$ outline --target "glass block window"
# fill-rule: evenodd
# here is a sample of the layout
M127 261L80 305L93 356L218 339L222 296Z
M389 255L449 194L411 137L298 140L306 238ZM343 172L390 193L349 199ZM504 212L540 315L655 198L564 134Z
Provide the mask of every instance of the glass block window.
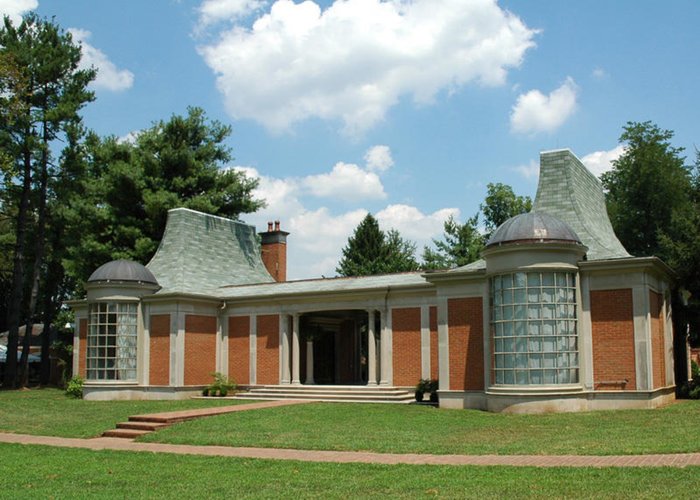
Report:
M567 272L518 272L491 277L490 285L490 297L493 376L492 383L499 385L550 385L579 383L579 361L576 312L576 274Z
M137 304L131 303L106 302L89 304L89 319L87 341L87 380L121 380L136 381L137 353Z

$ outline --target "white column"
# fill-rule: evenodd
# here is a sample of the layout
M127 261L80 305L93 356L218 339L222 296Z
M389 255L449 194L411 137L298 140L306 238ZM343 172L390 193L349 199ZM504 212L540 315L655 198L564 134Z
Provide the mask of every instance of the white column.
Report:
M369 310L368 313L368 386L377 386L377 363L376 346L375 323L375 310Z
M385 311L381 312L381 368L381 376L380 385L390 385L393 383L392 348L392 341L391 310L392 309L388 308Z
M178 308L177 313L171 316L171 321L175 320L175 330L171 328L171 332L177 332L171 335L171 385L176 386L184 386L185 341L185 313Z
M280 314L279 321L279 328L281 333L280 344L280 376L281 384L290 384L290 350L289 327L289 315L285 314Z
M291 384L300 385L300 352L299 329L299 315L295 313L293 316L292 339L292 379Z
M313 364L314 360L313 351L313 341L310 340L306 342L306 352L307 356L306 361L306 379L305 384L309 385L311 384L315 384L314 377L314 371Z
M426 379L431 379L431 360L430 331L430 322L429 305L422 305L421 308L421 378Z
M441 296L438 300L438 345L439 367L439 390L449 390L450 386L449 373L449 341L448 318L448 300Z
M653 373L651 365L651 336L649 292L645 283L644 285L633 286L633 304L634 326L635 352L636 378L637 390L649 390L653 388Z
M250 317L249 344L249 384L253 385L257 384L257 316L253 314Z

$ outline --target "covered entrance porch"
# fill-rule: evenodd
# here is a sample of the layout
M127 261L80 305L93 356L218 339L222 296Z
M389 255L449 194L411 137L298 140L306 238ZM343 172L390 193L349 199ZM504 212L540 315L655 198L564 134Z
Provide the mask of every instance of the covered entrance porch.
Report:
M375 310L352 310L339 310L311 311L290 315L290 332L282 332L281 384L315 386L323 385L340 386L390 386L390 365L391 361L390 342L391 338L390 326L386 324L385 315Z

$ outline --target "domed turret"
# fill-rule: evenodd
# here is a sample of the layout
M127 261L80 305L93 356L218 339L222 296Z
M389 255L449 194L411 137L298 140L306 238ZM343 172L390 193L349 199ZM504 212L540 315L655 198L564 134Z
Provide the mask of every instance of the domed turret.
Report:
M544 212L529 212L512 217L499 226L486 244L487 248L509 244L526 243L565 243L583 245L580 239L573 229L566 223Z
M91 274L87 283L129 282L158 285L158 282L153 273L141 264L133 261L125 260L116 260L107 263L101 266Z

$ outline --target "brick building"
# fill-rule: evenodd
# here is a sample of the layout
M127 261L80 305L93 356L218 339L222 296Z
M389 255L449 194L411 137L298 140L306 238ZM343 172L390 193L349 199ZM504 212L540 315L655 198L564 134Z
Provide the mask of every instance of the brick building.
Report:
M508 220L493 233L479 261L452 270L362 277L286 281L286 233L273 223L259 237L252 226L186 209L171 210L160 247L148 266L122 261L108 262L89 277L86 300L70 302L76 314L74 371L86 377L85 394L88 399L173 398L189 396L211 381L211 372L223 372L243 386L258 388L265 385L296 387L327 386L412 387L422 378L438 378L441 407L527 412L656 407L674 399L673 341L669 291L670 270L657 258L630 256L617 239L608 218L600 183L568 149L542 153L539 184L533 211Z

